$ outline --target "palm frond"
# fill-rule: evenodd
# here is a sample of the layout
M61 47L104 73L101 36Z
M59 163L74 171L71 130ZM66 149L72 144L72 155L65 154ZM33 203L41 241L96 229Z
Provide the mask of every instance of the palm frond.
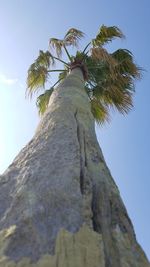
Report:
M104 106L100 100L99 102L96 98L92 98L94 99L91 99L91 111L95 120L98 124L102 124L106 121L109 122L109 114L108 109L105 105Z
M116 56L114 56L115 60L114 68L114 72L113 76L109 67L108 60L105 55L101 57L106 60L96 60L96 58L100 58L102 54L94 56L95 57L90 56L86 58L86 62L88 69L88 75L89 79L86 84L86 90L90 98L97 108L101 106L102 110L104 109L107 115L107 118L109 118L109 114L111 109L117 109L120 113L125 114L129 112L133 106L132 100L134 91L134 80L136 72L132 70L121 69L120 66L118 68L119 63ZM93 111L96 117L97 115L96 111L100 112L99 108L98 111L94 109ZM130 58L130 64L134 64ZM114 61L110 61L111 64ZM134 65L134 66L136 70L136 66Z
M132 101L132 92L123 90L117 86L113 85L112 85L108 87L110 88L105 89L105 91L101 97L106 105L107 105L111 108L116 108L120 113L125 114L129 112L133 106Z
M86 57L85 63L88 69L88 75L89 79L88 79L87 83L89 83L93 85L92 87L98 86L103 82L111 78L111 74L110 69L106 61L102 60L97 60L90 56L88 57ZM88 86L91 87L91 85Z
M50 48L54 48L59 59L60 56L61 58L63 46L64 45L64 41L56 38L51 38L49 41L49 46Z
M110 43L113 39L118 38L124 38L124 36L120 29L118 27L114 26L108 27L104 25L102 25L96 37L92 42L94 47L97 46L101 46L108 43L109 41Z
M98 61L102 61L108 64L108 68L109 66L111 73L109 74L113 75L115 64L116 66L116 62L115 57L114 57L110 54L107 52L107 50L102 47L94 47L96 48L92 48L91 51L91 56L94 60Z
M141 76L141 68L140 68L134 63L132 54L129 50L125 49L119 49L112 53L112 57L116 60L117 63L115 67L117 72L118 71L121 74L133 76L131 77L135 78L140 78Z
M49 51L43 52L41 49L39 52L39 55L33 64L29 67L28 71L27 80L27 92L29 96L32 96L33 92L37 92L39 89L44 88L45 84L48 80L49 76L49 70L50 66L54 65L55 62L53 57L51 53Z
M66 48L66 46L72 46L77 47L79 41L84 35L85 34L81 31L74 28L70 28L72 29L69 29L64 38L64 39L51 38L49 41L49 44L50 48L54 48L56 51L56 53L59 59L60 56L61 58L62 52L63 47L67 53L69 57L70 60L70 56Z
M64 72L60 72L58 77L59 77L60 80L65 79L67 77L68 73L67 71L62 71Z
M35 63L33 63L30 67L28 71L27 82L27 92L29 96L32 96L33 92L37 92L39 89L44 88L45 84L47 81L49 77L49 74L46 67L39 65L38 65Z
M54 89L52 88L48 90L47 90L42 94L38 96L36 103L38 109L39 115L43 115L45 112L48 106L50 97L51 97L51 93L52 94Z
M84 38L84 33L81 31L74 28L70 28L72 29L69 29L64 38L64 43L67 47L69 44L69 46L71 45L77 47L79 39L80 40L83 36Z
M39 55L37 59L36 58L36 63L39 65L46 66L44 67L48 68L52 65L54 65L55 61L54 62L54 57L52 55L49 51L43 52L41 49L39 52Z

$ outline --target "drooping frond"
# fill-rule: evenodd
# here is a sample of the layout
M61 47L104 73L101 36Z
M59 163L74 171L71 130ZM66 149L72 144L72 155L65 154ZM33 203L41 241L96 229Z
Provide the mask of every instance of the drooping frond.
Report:
M141 69L134 63L132 54L129 50L125 49L119 49L112 53L112 57L116 60L117 63L115 67L116 71L117 73L117 71L121 74L127 75L131 75L134 78L140 78L141 76Z
M96 95L97 99L101 99L102 102L103 100L104 105L110 109L111 108L116 108L120 113L124 114L128 113L131 109L133 105L132 104L132 92L127 90L123 90L123 88L113 84L109 84L108 87L105 84L105 89L100 87L101 88L95 88L93 94Z
M74 28L70 28L72 29L69 29L64 38L64 43L67 47L69 44L69 46L71 45L77 47L79 39L80 40L83 36L84 38L84 33L81 31Z
M116 109L121 113L124 114L128 113L133 106L132 100L134 91L134 82L135 78L139 78L140 70L133 61L132 54L127 50L118 50L112 54L104 51L104 53L98 50L100 48L96 48L96 50L92 50L91 56L87 56L85 60L88 70L88 76L89 78L86 84L86 90L91 100L91 103L95 104L95 108L92 107L92 112L96 120L98 121L98 114L99 116L99 122L106 117L102 116L100 110L102 110L102 114L106 114L107 121L108 119L111 108Z
M115 26L109 27L102 25L95 39L92 40L93 46L101 46L111 41L115 38L123 38L124 36L120 29L119 28Z
M94 118L98 124L102 124L106 121L109 122L109 114L108 110L104 104L101 104L103 103L99 100L95 98L91 99L91 111L94 117Z
M50 48L52 47L56 52L56 53L59 58L62 54L62 49L64 44L63 40L61 40L56 38L52 38L49 40L49 44Z
M49 51L43 52L42 50L39 51L39 55L35 61L30 67L28 71L27 82L27 92L31 97L34 91L35 92L42 88L44 88L45 84L48 80L49 76L49 72L48 71L50 67L50 66L54 65L54 59L52 55Z
M54 65L55 62L53 57L51 53L48 51L44 52L41 50L40 49L39 54L38 58L37 58L35 63L37 63L37 65L46 66L44 67L48 68L53 65Z
M46 67L39 65L38 65L35 63L33 63L30 67L28 71L27 84L27 92L31 97L34 91L35 92L42 88L44 88L45 84L47 81L49 77L49 74Z
M51 89L47 90L42 94L38 96L36 104L38 109L39 115L43 115L45 112L48 106L49 102L49 100L54 89L53 88L49 88Z

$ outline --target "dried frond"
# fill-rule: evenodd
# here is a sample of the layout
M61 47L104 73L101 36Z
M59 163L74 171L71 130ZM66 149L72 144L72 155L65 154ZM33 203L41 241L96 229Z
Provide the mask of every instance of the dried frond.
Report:
M117 62L116 61L114 57L112 57L112 55L107 52L107 50L102 47L96 47L91 49L91 57L98 62L98 61L101 62L101 61L106 64L110 71L109 72L109 76L110 74L111 78L115 79L115 67Z
M114 57L112 57L112 55L107 52L107 50L101 47L95 47L97 48L92 48L91 51L91 56L92 56L94 60L98 61L102 60L106 62L112 66L114 67L116 65L116 61Z
M109 27L102 25L95 39L93 39L92 44L93 42L93 46L101 46L107 43L112 41L115 38L124 38L124 36L120 29L119 28L115 26Z
M70 28L72 29L69 29L64 38L65 39L61 39L51 38L49 41L49 45L51 49L51 47L54 48L56 51L56 53L58 57L61 57L62 53L62 49L66 47L64 46L76 46L77 48L78 42L84 35L82 31L81 33L81 31L74 28Z
M56 55L57 53L58 58L61 57L62 53L62 49L64 44L64 41L59 39L53 38L52 37L49 41L49 45L51 49L51 47L54 48L56 51Z
M81 31L74 28L70 28L72 29L69 29L64 38L64 43L67 47L69 44L69 46L71 45L77 47L79 39L80 40L83 36L84 38L84 33Z

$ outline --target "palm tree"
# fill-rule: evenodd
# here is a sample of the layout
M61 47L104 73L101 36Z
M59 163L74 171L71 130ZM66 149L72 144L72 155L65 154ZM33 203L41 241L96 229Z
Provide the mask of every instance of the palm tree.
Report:
M95 129L95 121L100 124L109 120L111 108L115 108L125 115L132 107L132 99L134 91L134 80L140 77L140 68L134 63L131 51L120 49L112 53L107 52L104 46L115 38L123 38L122 32L116 27L110 27L102 26L97 35L82 51L77 51L75 57L68 52L68 46L77 46L78 42L84 35L80 30L70 29L62 40L50 39L50 50L45 52L41 51L38 57L30 67L28 73L27 82L28 86L27 93L30 97L37 92L37 106L42 117L40 124L33 139L28 144L19 154L0 179L0 251L1 255L0 266L40 266L59 267L63 266L74 267L126 267L148 267L149 263L144 253L136 240L132 224L120 196L119 191L114 182L103 156L96 138ZM59 71L58 81L51 88L45 89L48 84L51 72ZM56 61L64 65L62 69L53 69ZM68 61L62 59L63 50L66 54ZM51 52L55 49L55 54ZM43 90L42 94L38 93Z
M50 46L50 51L44 52L40 50L38 58L35 61L29 68L27 81L28 89L28 93L30 96L41 89L45 91L37 98L37 105L40 114L43 114L47 109L51 94L57 85L70 74L72 70L78 67L82 72L84 78L86 91L91 104L91 110L94 117L99 124L109 120L111 108L116 108L120 113L125 114L132 108L132 98L134 91L134 83L135 79L140 78L141 69L134 63L132 53L126 49L119 49L112 53L108 53L104 47L115 38L124 38L124 36L120 29L114 26L112 27L107 27L103 25L100 29L96 37L89 43L87 45L83 51L77 51L75 56L70 55L67 49L69 46L78 47L78 41L84 36L83 32L73 28L67 32L63 40L51 38L49 42ZM45 90L45 86L51 77L48 75L52 72L56 72L59 71L59 79L50 89ZM64 69L61 70L57 69L51 69L57 60L64 64ZM70 62L66 62L61 59L63 50L65 51ZM51 48L54 48L57 57L51 54Z

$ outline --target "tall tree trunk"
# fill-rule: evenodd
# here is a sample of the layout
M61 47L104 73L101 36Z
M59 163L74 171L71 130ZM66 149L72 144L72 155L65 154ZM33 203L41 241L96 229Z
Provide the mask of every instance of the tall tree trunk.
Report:
M98 144L95 133L94 120L91 113L89 100L84 88L84 83L81 70L76 67L71 73L52 94L48 110L44 116L33 138L29 143L19 154L14 161L0 178L0 266L22 266L27 267L31 266L54 267L144 267L150 266L143 251L137 243L132 225L120 196L118 189L113 180L104 160L103 156Z

